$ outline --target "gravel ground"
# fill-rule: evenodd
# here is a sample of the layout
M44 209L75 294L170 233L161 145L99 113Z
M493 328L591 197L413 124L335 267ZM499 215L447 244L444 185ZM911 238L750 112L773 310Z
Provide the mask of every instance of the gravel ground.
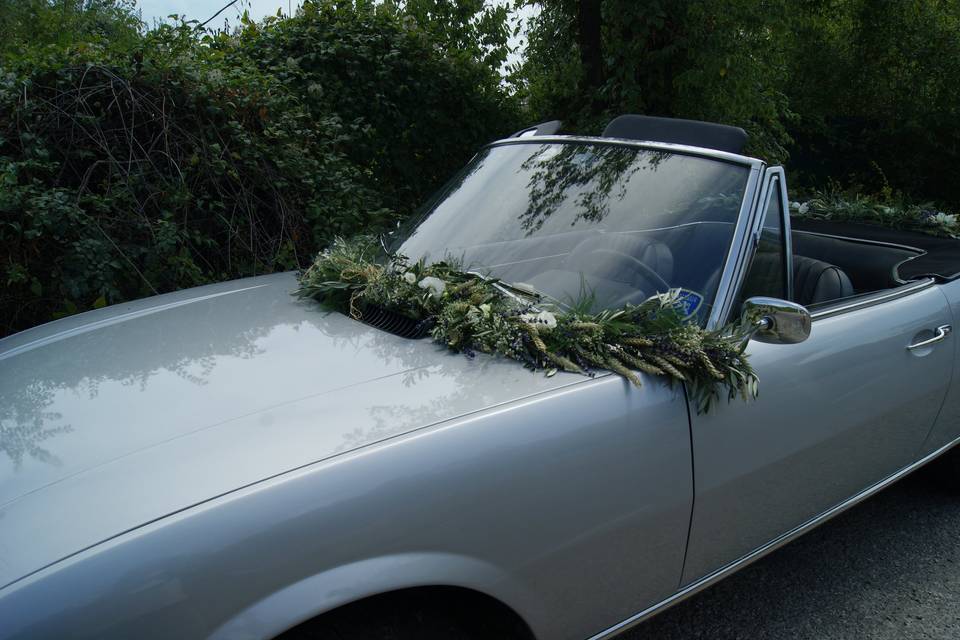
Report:
M876 496L709 589L620 636L616 640L742 639L747 640L919 639L960 640L960 496L945 491L928 471L921 470Z

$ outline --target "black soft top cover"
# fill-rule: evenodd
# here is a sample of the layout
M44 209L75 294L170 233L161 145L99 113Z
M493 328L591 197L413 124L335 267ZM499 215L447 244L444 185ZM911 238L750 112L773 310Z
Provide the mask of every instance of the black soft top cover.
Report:
M602 135L607 137L679 144L708 148L737 154L741 153L748 136L742 128L700 121L627 114L617 117L608 124Z
M921 256L903 263L897 271L903 280L911 280L929 276L935 277L941 280L952 280L960 278L960 240L935 236L915 231L894 229L877 225L794 218L791 222L792 229L855 239L862 239L888 243L914 248L924 252Z

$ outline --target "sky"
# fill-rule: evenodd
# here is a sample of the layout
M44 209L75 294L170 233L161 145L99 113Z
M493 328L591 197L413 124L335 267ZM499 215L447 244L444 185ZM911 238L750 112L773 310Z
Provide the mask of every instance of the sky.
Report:
M141 13L142 19L149 25L165 20L168 15L175 14L184 16L189 20L196 20L202 23L207 20L228 4L229 0L136 0L136 4ZM244 10L248 11L251 18L258 20L269 15L275 15L280 9L285 15L295 11L301 0L238 0L235 4L229 7L208 25L211 28L223 28L226 24L236 26ZM518 59L524 42L524 37L511 38L510 45L519 49L507 61L510 65ZM524 7L520 13L522 20L530 17L536 11L531 7ZM506 4L511 0L488 0L496 4Z
M163 20L170 14L184 15L189 20L205 21L226 5L230 0L137 0L136 5L140 9L143 20L150 26L156 21ZM246 9L251 17L258 20L268 15L275 15L279 8L286 14L294 10L300 5L300 0L238 0L235 4L226 10L208 26L215 27L224 26L224 20L229 20L230 24L237 25L239 17Z

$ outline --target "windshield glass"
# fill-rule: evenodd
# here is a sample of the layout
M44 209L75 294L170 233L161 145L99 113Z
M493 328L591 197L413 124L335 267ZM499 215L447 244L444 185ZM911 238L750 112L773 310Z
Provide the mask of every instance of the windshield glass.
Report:
M568 305L586 303L594 311L639 303L655 293L678 287L689 291L690 311L704 317L712 303L750 173L748 167L697 156L611 144L573 142L529 143L499 145L485 149L428 204L422 215L402 229L390 248L413 260L454 260L466 271L473 271L540 293Z

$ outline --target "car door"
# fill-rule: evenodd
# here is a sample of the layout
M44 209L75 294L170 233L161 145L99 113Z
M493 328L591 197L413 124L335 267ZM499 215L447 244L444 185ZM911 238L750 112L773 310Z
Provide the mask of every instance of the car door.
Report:
M954 365L951 386L942 409L922 451L923 454L933 454L939 449L955 443L960 436L960 340L953 339ZM951 281L937 285L950 304L952 312L954 333L960 328L960 279L955 278Z
M705 416L691 411L696 497L682 584L689 584L737 560L844 501L914 461L942 405L949 384L953 354L952 338L911 350L912 345L934 336L937 328L951 323L946 297L928 280L866 296L837 301L814 312L811 336L804 343L789 345L750 343L747 351L760 379L760 395L755 401L722 403ZM753 219L754 232L748 237L748 273L760 263L781 265L781 274L746 278L769 291L740 291L735 299L759 295L789 297L791 261L785 180L780 169L768 169ZM753 259L777 251L783 253L781 261Z

